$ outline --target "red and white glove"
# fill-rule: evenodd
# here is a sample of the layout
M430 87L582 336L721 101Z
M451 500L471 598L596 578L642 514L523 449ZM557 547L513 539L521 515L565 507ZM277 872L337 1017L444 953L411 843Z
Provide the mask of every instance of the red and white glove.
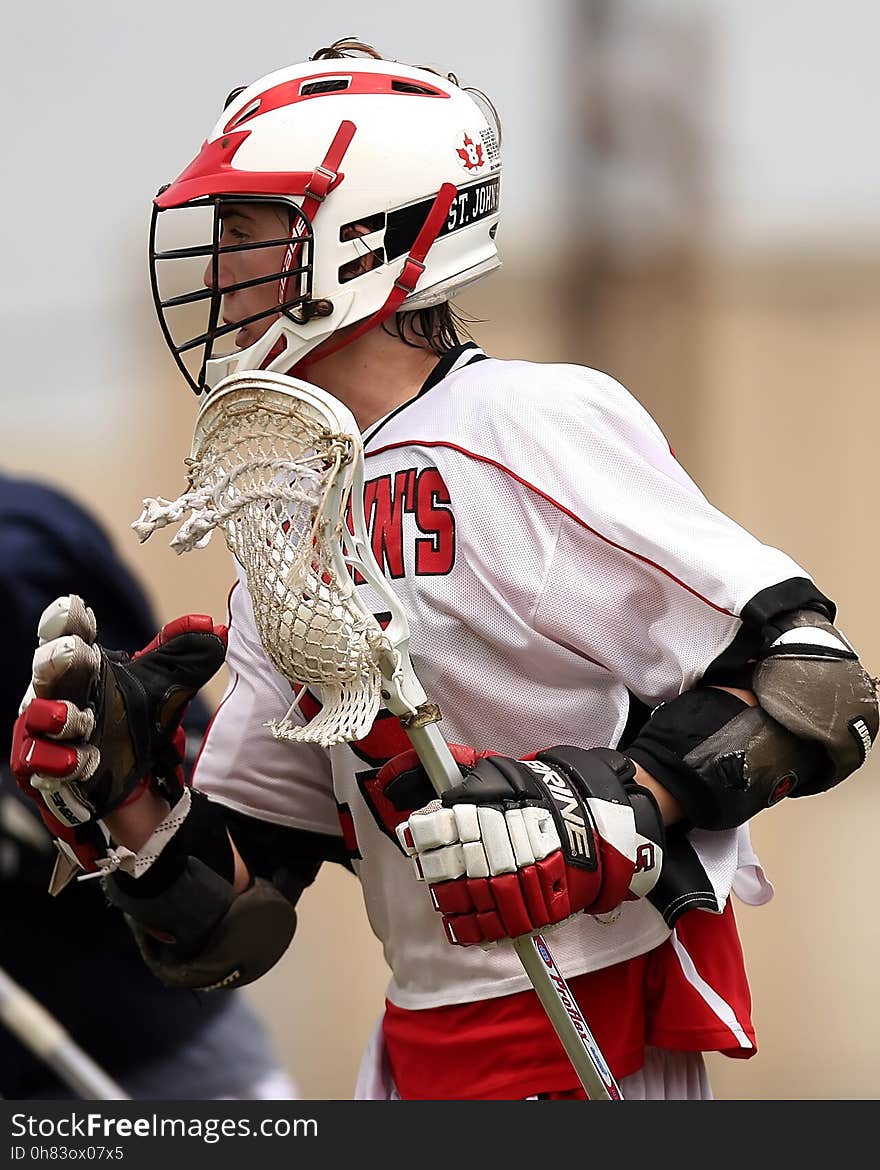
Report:
M455 746L453 755L467 771L462 781L397 826L396 834L406 853L414 859L418 876L426 881L450 942L461 945L483 944L536 931L581 912L599 915L650 892L660 875L665 836L661 815L651 792L634 783L635 767L622 753L606 748L555 747L521 761ZM413 752L390 760L376 779L390 803L395 804L395 791L414 790L421 770Z
M225 660L226 630L204 615L188 615L165 625L147 647L132 656L106 650L95 642L97 632L94 614L78 596L58 598L43 612L38 629L40 644L34 656L32 681L13 729L11 768L23 793L40 802L43 818L51 832L67 844L85 868L94 870L94 858L101 854L103 838L95 822L124 805L149 783L171 795L181 787L184 735L180 722L189 701Z

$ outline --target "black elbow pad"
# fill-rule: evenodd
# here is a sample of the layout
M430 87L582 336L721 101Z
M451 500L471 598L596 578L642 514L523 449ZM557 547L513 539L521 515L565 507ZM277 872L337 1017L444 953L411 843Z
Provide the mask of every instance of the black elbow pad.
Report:
M759 707L753 707L728 692L708 686L683 693L657 708L625 753L668 789L680 804L691 827L726 830L744 823L763 809L796 792L802 784L812 788L826 767L825 754L817 743L799 739Z

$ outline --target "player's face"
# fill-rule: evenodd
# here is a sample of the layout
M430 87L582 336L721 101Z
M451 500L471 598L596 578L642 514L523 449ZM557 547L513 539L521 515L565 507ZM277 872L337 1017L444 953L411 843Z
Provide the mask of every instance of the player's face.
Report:
M287 238L290 231L288 213L283 204L227 204L221 210L221 244L226 246ZM261 313L268 315L241 327L234 337L235 347L242 349L254 344L280 315L271 311L279 302L279 282L275 279L223 295L222 320L228 326ZM284 243L276 247L220 253L218 267L220 288L279 273L284 267L287 248ZM212 266L209 262L202 277L207 288L212 287Z

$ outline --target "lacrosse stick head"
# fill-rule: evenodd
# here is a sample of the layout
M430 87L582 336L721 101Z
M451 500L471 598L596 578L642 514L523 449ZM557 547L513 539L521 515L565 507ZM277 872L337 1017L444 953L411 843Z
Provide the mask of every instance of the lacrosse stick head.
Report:
M221 528L230 550L245 572L260 642L276 669L297 688L313 688L323 701L320 713L304 727L293 719L298 699L282 722L271 725L276 737L330 745L359 738L368 732L390 683L398 706L414 711L422 696L401 697L403 679L417 687L407 657L409 629L398 600L388 586L372 555L363 512L363 447L356 421L346 405L320 389L288 375L249 371L226 378L205 399L197 417L189 462L189 491L174 502L152 500L135 526L143 540L156 528L181 518L187 508L192 514L171 543L180 551L204 545L214 528ZM393 617L384 632L354 585L353 570L369 582Z

